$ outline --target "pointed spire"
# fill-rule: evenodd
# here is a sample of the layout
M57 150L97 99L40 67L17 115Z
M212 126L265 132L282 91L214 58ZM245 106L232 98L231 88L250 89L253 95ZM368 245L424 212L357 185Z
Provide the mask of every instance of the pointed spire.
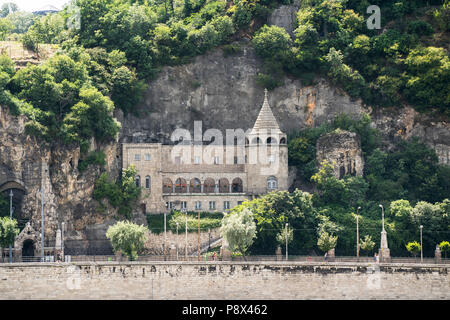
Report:
M254 132L262 129L279 130L279 126L277 121L273 114L269 104L268 101L268 91L266 88L264 91L265 95L263 104L257 119L255 123L252 131Z

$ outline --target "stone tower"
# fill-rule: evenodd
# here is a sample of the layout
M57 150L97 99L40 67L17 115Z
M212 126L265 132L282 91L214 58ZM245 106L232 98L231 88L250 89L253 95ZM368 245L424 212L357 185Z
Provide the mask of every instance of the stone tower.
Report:
M265 95L263 105L252 129L247 136L246 145L246 153L247 157L246 166L246 170L248 174L248 193L253 195L262 194L276 190L288 190L288 156L287 139L286 134L281 131L268 102L267 89L265 89Z

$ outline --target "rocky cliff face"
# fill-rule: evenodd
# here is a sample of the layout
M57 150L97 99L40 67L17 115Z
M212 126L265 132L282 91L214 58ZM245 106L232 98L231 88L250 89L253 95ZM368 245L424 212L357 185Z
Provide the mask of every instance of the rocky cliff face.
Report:
M171 133L177 128L184 128L193 131L194 121L202 121L204 130L211 128L217 128L225 134L225 130L241 128L245 130L253 126L264 98L263 89L256 84L256 77L262 66L249 43L241 42L242 52L234 56L224 57L221 48L196 58L194 62L186 65L164 68L159 77L150 84L143 102L139 107L141 113L140 117L132 116L124 117L117 115L123 126L120 141L125 142L169 142ZM317 79L315 85L305 86L300 80L285 78L284 85L269 92L269 102L282 130L288 133L307 127L316 126L331 120L340 113L345 113L357 118L363 112L371 114L374 126L382 132L386 145L391 148L396 139L408 138L415 135L420 137L431 147L437 151L441 163L449 164L450 146L450 127L448 122L435 120L408 107L404 108L373 110L362 105L361 101L352 99L339 89L331 86L323 79Z
M26 118L22 116L17 117L10 115L7 108L0 107L0 192L13 188L15 209L13 216L21 222L28 220L32 220L32 227L36 230L41 230L41 189L44 193L45 231L46 246L52 246L54 241L57 229L61 228L63 221L67 227L65 235L67 240L66 244L70 252L71 244L85 250L92 245L88 240L94 236L97 240L97 235L92 235L92 230L96 230L96 225L111 221L110 214L99 213L97 209L98 205L92 198L92 193L96 179L101 169L93 165L81 174L78 169L79 148L72 149L61 146L52 150L25 134L25 126ZM101 147L105 150L108 171L118 172L117 147L116 143ZM75 242L71 243L72 240L82 240Z
M115 115L122 124L119 141L103 147L107 156L106 169L117 176L121 167L120 142L168 142L174 129L183 128L193 131L194 121L202 121L204 131L210 128L220 129L225 135L225 129L252 128L264 99L264 88L258 87L255 76L261 71L261 64L249 43L242 41L240 53L226 58L220 48L198 57L191 64L163 68L158 78L151 82L142 103L139 107L140 116L123 116L119 111ZM96 177L100 172L100 168L92 166L82 174L78 171L79 150L61 147L50 150L24 134L25 118L9 116L6 108L0 108L0 188L4 183L15 181L26 190L22 203L22 219L32 218L35 228L40 229L40 190L42 185L46 195L46 233L51 240L63 220L68 227L65 234L69 239L78 240L75 245L86 250L97 244L89 240L104 237L104 231L112 223L113 209L101 214L97 209L98 204L91 199ZM363 112L371 113L374 126L380 129L388 148L397 139L407 138L416 135L437 151L441 163L450 164L450 127L448 122L433 120L408 108L374 110L364 107L360 101L353 100L340 90L331 86L323 79L318 79L314 85L305 85L299 80L286 78L284 84L269 93L269 102L282 130L287 133L331 121L337 114L346 113L356 118ZM296 170L292 168L290 179L293 183Z
M218 49L203 56L197 57L193 63L181 66L164 68L157 79L151 83L140 108L141 116L118 117L123 127L120 141L135 142L169 141L171 133L177 128L184 128L192 131L194 122L198 120L203 122L203 129L214 128L221 130L241 128L245 130L252 128L264 99L264 88L259 87L256 82L256 77L262 66L250 44L241 42L242 53L224 58L222 50ZM357 117L363 110L360 102L354 101L322 79L318 80L316 85L306 86L299 80L286 78L284 85L269 92L269 104L283 131L288 133L309 126L314 126L333 119L338 113L346 113Z
M363 174L364 160L362 155L361 142L360 137L356 134L357 133L339 130L335 130L335 131L322 136L318 140L316 145L317 163L321 163L325 160L329 162L334 167L335 175L339 180L345 176L343 175L362 176Z

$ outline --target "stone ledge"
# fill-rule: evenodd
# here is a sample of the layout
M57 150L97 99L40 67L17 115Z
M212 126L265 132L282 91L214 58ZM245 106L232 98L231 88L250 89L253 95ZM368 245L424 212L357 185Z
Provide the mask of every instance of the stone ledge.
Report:
M210 261L206 262L200 261L144 261L109 261L95 262L87 261L85 262L48 262L42 263L38 262L22 263L1 263L0 268L23 267L64 267L73 265L78 266L120 266L129 265L138 266L140 265L145 266L154 265L165 266L184 265L188 266L223 265L238 265L273 266L288 267L305 266L331 268L332 267L345 267L349 268L356 267L368 267L391 268L424 269L450 269L450 264L427 264L405 263L372 263L332 262L295 262L273 261Z

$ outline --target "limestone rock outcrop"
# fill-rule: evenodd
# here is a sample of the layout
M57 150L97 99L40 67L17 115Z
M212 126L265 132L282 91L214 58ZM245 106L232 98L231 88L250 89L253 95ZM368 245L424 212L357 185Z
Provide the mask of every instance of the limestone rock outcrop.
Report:
M317 153L316 155L318 164L325 160L334 165L335 175L339 180L345 176L343 175L359 176L363 176L364 162L362 154L360 137L356 133L342 130L336 130L323 136L322 136L317 140L316 149Z

